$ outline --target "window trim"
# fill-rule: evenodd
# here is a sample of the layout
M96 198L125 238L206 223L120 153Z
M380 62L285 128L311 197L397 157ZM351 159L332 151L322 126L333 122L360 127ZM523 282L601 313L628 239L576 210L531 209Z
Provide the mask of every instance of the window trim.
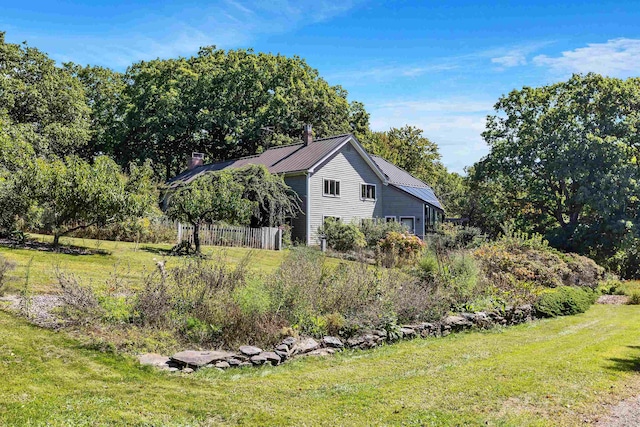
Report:
M411 218L413 221L413 230L409 230L411 234L415 234L416 223L416 219L415 216L401 216L399 217L399 221L402 225L402 219L407 219Z
M384 219L385 217L385 222L398 222L398 220L396 216L385 216ZM390 218L393 221L389 221Z
M323 197L340 198L341 196L341 180L330 178L323 178L322 191ZM325 193L325 183L328 181L333 181L338 184L339 190L337 194L333 195L329 193Z
M342 222L342 217L337 215L323 215L323 225L328 218L332 218L339 222Z
M377 184L364 182L360 182L360 200L365 201L376 201L378 192L377 189ZM362 192L363 186L373 186L374 188L374 193L375 197L373 198L362 197Z

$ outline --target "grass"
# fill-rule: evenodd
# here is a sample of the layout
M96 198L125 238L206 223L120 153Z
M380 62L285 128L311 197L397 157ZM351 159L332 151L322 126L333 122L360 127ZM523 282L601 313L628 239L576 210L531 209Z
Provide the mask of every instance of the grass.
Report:
M138 366L134 360L123 356L101 353L84 348L64 334L40 329L0 311L0 425L268 425L489 425L512 426L579 425L608 410L605 405L640 392L640 306L600 306L580 315L536 322L507 329L454 335L440 339L415 340L364 352L348 351L334 357L319 359L299 359L281 366L220 372L208 369L189 376L159 372Z
M166 255L172 244L141 244L62 237L61 245L70 245L88 249L99 253L88 255L77 255L26 249L14 249L0 246L0 254L16 264L16 269L10 272L7 293L16 293L24 284L28 269L30 291L34 293L48 293L57 291L55 276L56 268L74 274L84 283L91 283L95 286L102 286L116 273L134 286L142 282L142 278L156 267L156 260L165 260L168 267L184 261L180 258ZM252 254L252 265L256 270L266 273L274 271L280 264L286 251L251 250L243 248L226 248L203 246L203 254L211 256L221 255L225 262L235 264L248 254ZM38 235L31 235L31 237L43 242L52 242L52 236Z

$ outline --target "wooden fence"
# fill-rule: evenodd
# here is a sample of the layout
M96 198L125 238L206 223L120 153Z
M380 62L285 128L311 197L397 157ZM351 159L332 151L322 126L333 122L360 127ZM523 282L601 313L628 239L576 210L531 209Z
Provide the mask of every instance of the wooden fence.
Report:
M256 228L232 226L223 226L208 224L200 226L199 236L201 245L227 246L236 247L244 247L257 249L282 250L282 232L279 228L269 227ZM193 244L193 225L177 223L177 238L178 242L186 240Z

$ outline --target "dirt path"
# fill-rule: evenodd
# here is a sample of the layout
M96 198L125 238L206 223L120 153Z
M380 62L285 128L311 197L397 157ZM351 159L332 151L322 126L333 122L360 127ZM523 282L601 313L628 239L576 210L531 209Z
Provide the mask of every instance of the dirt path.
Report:
M623 401L612 407L609 415L601 419L595 426L600 427L635 427L640 426L640 396L630 398Z

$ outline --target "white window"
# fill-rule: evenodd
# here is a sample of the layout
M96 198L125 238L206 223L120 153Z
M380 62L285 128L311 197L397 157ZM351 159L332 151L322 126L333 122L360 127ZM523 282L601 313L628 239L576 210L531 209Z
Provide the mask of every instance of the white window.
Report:
M325 222L328 220L333 220L337 222L341 222L341 217L337 216L325 215L323 217L323 222Z
M396 217L394 216L385 216L385 222L396 222Z
M413 217L400 217L400 222L408 229L410 233L415 233L415 217L411 216Z
M374 184L368 184L365 183L361 184L361 198L364 200L376 200L376 185Z
M323 193L325 196L338 197L340 196L340 181L331 179L324 179L324 182Z

